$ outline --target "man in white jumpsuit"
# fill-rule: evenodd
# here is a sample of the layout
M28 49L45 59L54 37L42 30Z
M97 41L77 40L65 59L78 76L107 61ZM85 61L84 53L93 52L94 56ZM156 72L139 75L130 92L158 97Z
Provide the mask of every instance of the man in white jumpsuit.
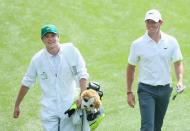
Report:
M40 82L41 90L42 88L43 96L41 101L42 107L41 114L41 118L43 125L44 131L75 131L75 127L72 123L71 119L64 114L65 111L70 108L75 99L77 85L80 86L81 92L85 90L87 83L88 75L84 60L79 51L71 44L67 44L61 45L59 41L59 36L58 31L55 25L44 25L41 30L41 38L45 46L45 48L41 50L33 56L27 71L22 81L22 83L17 99L15 103L15 107L13 115L14 118L18 118L20 113L20 109L19 107L21 102L31 86L35 83L36 78L38 78Z

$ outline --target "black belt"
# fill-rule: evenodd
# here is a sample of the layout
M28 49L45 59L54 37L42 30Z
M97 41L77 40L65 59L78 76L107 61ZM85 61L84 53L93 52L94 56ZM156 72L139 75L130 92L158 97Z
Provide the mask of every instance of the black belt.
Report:
M140 82L139 84L143 85L144 86L159 87L166 87L170 86L170 84L160 85L152 85Z

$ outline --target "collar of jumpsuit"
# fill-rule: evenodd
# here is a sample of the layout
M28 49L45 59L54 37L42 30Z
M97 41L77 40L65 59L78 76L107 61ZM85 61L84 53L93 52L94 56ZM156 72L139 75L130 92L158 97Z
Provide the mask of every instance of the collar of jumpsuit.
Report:
M50 54L47 50L48 49L45 49L45 53L47 54L48 59L47 59L49 63L49 65L51 68L50 69L55 76L57 77L59 70L59 68L61 60L62 49L60 48L58 53L55 55Z

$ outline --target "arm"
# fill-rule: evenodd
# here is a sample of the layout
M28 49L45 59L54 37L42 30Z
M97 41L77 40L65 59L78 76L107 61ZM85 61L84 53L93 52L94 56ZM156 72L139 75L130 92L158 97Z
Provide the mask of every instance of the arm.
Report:
M87 79L83 78L81 78L79 82L80 83L81 93L85 90L87 89Z
M33 57L30 63L26 73L24 77L23 76L22 84L20 88L20 90L17 97L15 104L13 115L14 118L18 118L20 113L20 104L22 101L24 97L27 93L29 89L29 87L31 87L35 82L37 74L34 62L34 57Z
M81 91L80 94L80 96L82 92L87 89L87 79L83 78L82 77L79 81ZM76 100L77 106L78 107L80 107L82 102L81 98L80 98Z
M68 114L69 117L71 117L71 115L75 112L77 108L80 108L82 102L81 98L78 98L72 105L68 110L66 110L65 114ZM87 79L83 78L82 77L79 81L80 86L81 90L81 93L80 94L85 90L87 89Z
M132 91L132 84L134 79L135 67L134 65L128 64L126 75L127 86L126 90L127 92L127 96L128 104L129 106L134 108L135 104L135 98Z
M177 80L177 87L180 87L178 88L183 87L183 65L182 61L178 61L174 63L174 66Z
M24 97L27 93L29 88L23 85L22 85L18 94L15 104L13 115L14 118L18 118L20 114L20 106L19 108L21 101L22 103L22 101Z
M76 62L77 64L76 63L77 67L77 77L79 81L79 85L81 90L80 94L85 90L87 89L87 80L89 76L87 72L86 64L85 63L84 59L81 54L77 48L73 48L75 53ZM76 101L78 107L80 107L81 103L82 102L80 98Z
M76 57L76 61L77 65L76 63L77 67L77 77L79 81L79 84L81 89L81 93L85 90L87 89L87 80L89 76L89 74L88 74L85 61L83 57L77 48L73 48L75 49Z

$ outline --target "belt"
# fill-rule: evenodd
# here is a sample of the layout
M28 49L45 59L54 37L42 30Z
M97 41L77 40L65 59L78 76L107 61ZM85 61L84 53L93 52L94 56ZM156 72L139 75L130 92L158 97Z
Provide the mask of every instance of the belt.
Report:
M158 87L166 87L170 86L170 84L160 85L152 85L140 82L139 83L139 84L145 86Z

